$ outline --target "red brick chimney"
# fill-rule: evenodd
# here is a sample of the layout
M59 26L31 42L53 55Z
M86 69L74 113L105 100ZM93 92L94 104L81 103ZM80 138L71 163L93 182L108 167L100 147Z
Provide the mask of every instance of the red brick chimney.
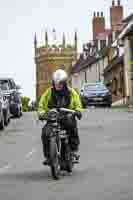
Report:
M96 37L97 37L99 33L101 33L105 32L105 17L103 16L103 12L99 13L100 12L95 13L97 12L94 12L93 21L92 20L93 32L93 41L96 41Z
M117 5L115 5L115 1L113 0L112 1L112 5L110 9L110 14L111 28L113 32L116 32L120 30L121 29L121 25L120 25L123 18L123 6L121 5L121 1L119 0L117 0Z

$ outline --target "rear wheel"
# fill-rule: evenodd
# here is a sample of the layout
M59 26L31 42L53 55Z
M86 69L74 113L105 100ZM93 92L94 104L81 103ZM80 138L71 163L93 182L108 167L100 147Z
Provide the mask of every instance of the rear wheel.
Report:
M70 173L72 172L73 164L72 165L72 160L69 160L67 164L67 172Z
M56 180L60 179L59 178L59 174L60 166L59 162L58 151L57 147L56 138L52 138L50 139L49 148L49 154L50 164L52 177Z

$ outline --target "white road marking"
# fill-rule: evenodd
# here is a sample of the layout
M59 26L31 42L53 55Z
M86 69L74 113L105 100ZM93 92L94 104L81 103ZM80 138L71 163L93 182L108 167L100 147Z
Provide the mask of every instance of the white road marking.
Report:
M4 167L0 168L0 173L4 173L5 172L9 169L13 167L10 165L5 165L7 166L2 166Z
M28 159L37 151L34 149L32 149L32 151L26 154L25 158Z

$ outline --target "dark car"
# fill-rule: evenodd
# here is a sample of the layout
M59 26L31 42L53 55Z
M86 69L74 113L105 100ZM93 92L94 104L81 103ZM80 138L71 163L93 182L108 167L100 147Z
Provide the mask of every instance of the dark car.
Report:
M8 99L5 97L1 89L0 90L0 129L4 129L5 124L7 126L10 121L10 108Z
M112 95L111 93L102 82L97 82L95 83L85 83L82 88L80 92L80 95L82 103L84 107L93 105L97 106L95 105L102 105L106 106L111 107L112 101Z
M3 91L4 95L8 98L10 105L10 112L13 116L18 117L20 117L22 115L22 111L21 98L20 93L19 91L20 87L16 85L13 79L9 78L3 78L1 79L0 77L0 87Z

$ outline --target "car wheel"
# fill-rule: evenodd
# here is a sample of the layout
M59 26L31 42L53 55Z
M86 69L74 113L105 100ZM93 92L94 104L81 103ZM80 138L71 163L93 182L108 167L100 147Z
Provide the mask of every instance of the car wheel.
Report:
M11 120L10 116L11 118L10 111L9 109L8 114L8 125L10 122L10 118Z
M20 118L21 114L21 112L19 108L17 113L16 113L15 117Z
M23 114L21 110L20 112L20 116L21 118Z
M84 101L82 101L82 104L83 108L87 108L87 103Z
M4 117L4 125L7 126L9 122L8 121L8 114L7 111Z
M106 106L106 107L111 108L111 104L109 102Z
M3 130L4 128L4 117L2 113L2 118L0 124L0 130Z

